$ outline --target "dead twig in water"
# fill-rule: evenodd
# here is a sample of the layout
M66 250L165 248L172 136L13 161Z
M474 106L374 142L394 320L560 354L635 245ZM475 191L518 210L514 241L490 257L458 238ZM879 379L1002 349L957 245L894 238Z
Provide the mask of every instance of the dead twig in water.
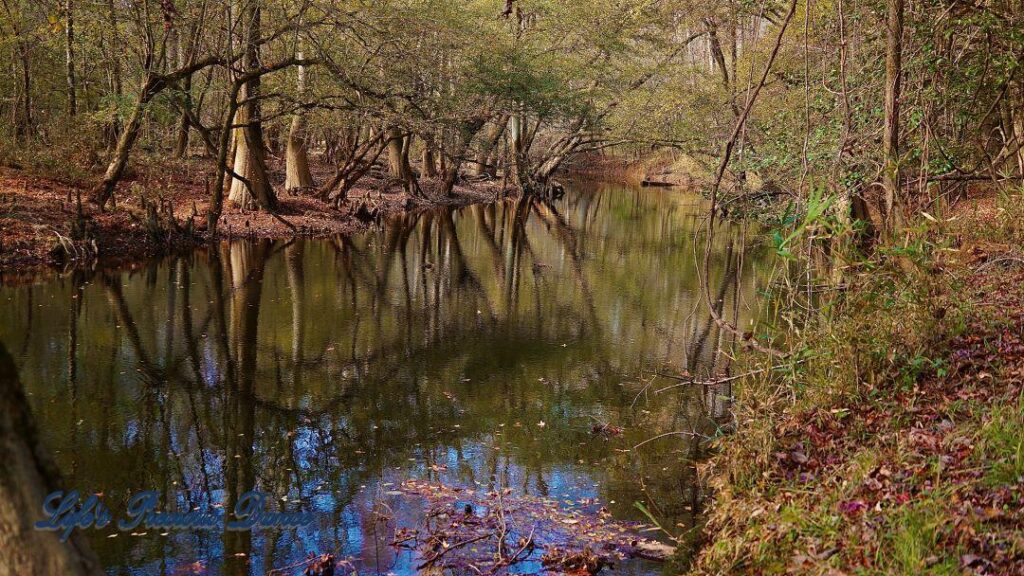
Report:
M769 371L765 368L730 377L701 380L668 374L658 373L658 375L664 377L681 381L682 383L662 388L655 391L654 394L659 394L665 391L682 387L691 386L707 386L731 382Z
M736 381L747 377L765 373L787 367L793 367L805 363L808 359L804 358L791 363L771 366L754 370L741 374L727 377L711 378L703 380L698 380L692 377L680 376L658 372L657 375L663 377L677 380L683 383L662 388L655 391L654 394L658 394L665 391L682 387L699 385L708 386Z
M441 551L417 566L416 570L422 570L430 566L435 563L447 554L452 551L462 547L491 537L494 534L488 533L477 537L468 539L457 543Z
M535 546L533 538L536 529L535 525L517 552L511 557L503 560L493 567L490 573L492 575L497 573L500 569L512 566L529 556L534 546ZM526 556L521 557L525 551L527 552Z
M654 381L659 374L655 373L655 376L650 379L650 381L645 382L645 384L641 390L635 395L630 405L631 409L635 408L635 406L640 397L645 395L648 390L653 384ZM644 382L643 377L639 378L640 382Z
M709 437L705 435L692 431L677 431L661 434L646 440L634 446L631 450L635 450L651 442L670 436L688 436L695 438L709 439Z

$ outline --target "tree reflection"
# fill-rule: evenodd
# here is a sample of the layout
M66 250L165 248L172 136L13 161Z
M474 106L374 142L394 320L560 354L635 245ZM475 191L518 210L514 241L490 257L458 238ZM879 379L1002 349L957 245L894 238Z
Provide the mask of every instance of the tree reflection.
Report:
M214 572L247 575L294 562L317 550L361 557L369 571L408 570L408 561L385 543L400 521L415 522L415 511L393 503L388 484L411 475L490 489L507 486L529 493L571 499L601 497L619 516L637 518L631 503L642 500L673 523L693 524L699 494L689 463L699 457L693 442L633 453L628 448L662 431L704 427L702 402L715 403L726 391L702 399L700 391L639 404L635 376L669 363L694 373L726 370L728 342L698 306L692 235L699 213L674 197L612 189L571 195L555 203L523 198L482 206L404 214L371 233L323 242L234 242L123 273L106 272L31 289L5 289L17 303L0 311L0 338L26 338L25 350L56 350L68 360L57 367L30 353L19 356L46 434L60 464L77 486L95 486L120 499L139 490L158 489L169 509L233 505L251 488L269 493L279 507L313 506L325 514L316 527L287 534L235 532L214 543L202 534L172 534L165 539L96 536L96 553L115 571L127 557L154 569L209 558ZM717 309L739 325L752 317L741 302L754 300L759 279L756 256L746 255L742 240L717 239L711 269ZM619 422L627 429L621 439L606 440L589 434L594 419ZM73 304L63 309L38 306L30 319L24 309L50 297ZM390 501L392 520L380 521ZM72 394L55 393L55 382Z

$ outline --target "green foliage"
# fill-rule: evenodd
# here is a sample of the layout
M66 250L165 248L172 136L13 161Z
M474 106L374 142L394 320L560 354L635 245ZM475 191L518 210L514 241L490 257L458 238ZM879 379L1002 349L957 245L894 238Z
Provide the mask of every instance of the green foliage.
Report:
M556 62L545 62L541 59L511 48L507 50L485 51L472 57L469 90L482 96L492 96L498 98L506 109L521 107L534 112L539 118L547 118L559 114L570 116L582 112L584 103L578 100L564 80L564 75L559 73Z
M780 227L784 229L792 227L791 231L784 238L782 230L773 230L772 237L776 253L782 258L793 259L795 255L791 252L794 242L813 230L822 225L833 202L832 198L824 197L821 189L813 188L807 200L803 217L799 221L793 212L794 208L793 202L789 204L781 220Z
M1015 405L1001 406L992 411L988 421L982 430L982 450L986 471L986 481L997 486L1017 484L1024 475L1024 398L1020 398Z
M948 517L936 498L935 502L929 501L917 506L913 506L894 514L890 519L886 539L888 540L886 548L892 552L878 558L880 564L889 566L888 573L909 576L915 576L921 574L953 576L961 573L959 555L952 554L946 549L943 540L944 533L947 528Z
M771 53L785 1L700 2L693 0L518 0L505 15L506 0L389 0L385 2L260 0L264 41L259 48L262 64L278 63L300 51L321 63L306 70L306 87L300 94L293 65L262 77L261 106L268 135L287 131L293 111L304 110L314 140L326 141L369 126L396 128L444 151L467 134L465 127L520 114L531 131L530 153L542 158L551 143L576 133L569 155L617 141L616 151L650 154L653 145L666 145L713 166ZM767 82L744 125L731 168L750 172L752 180L800 190L826 189L834 197L863 193L880 179L886 33L883 1L859 2L835 2L800 2ZM11 73L0 76L0 89L11 97L0 102L4 139L13 139L19 125L33 145L46 146L68 133L89 132L93 150L105 150L111 126L128 118L148 73L167 73L190 61L223 54L226 46L239 46L242 26L198 2L175 2L175 11L110 11L102 4L75 3L78 116L67 118L65 17L54 4L11 0L0 14L0 55L11 64ZM1020 49L1024 42L1018 8L1001 11L969 6L950 11L943 3L927 2L910 5L906 17L900 166L905 179L923 174L942 175L987 168L994 158L1001 173L1019 173L1014 156L1002 148L1020 132ZM195 73L189 90L196 113L206 128L220 126L233 71L220 64ZM181 82L160 94L147 111L141 145L158 151L171 148L186 88ZM774 240L781 255L789 253L789 230ZM712 30L722 51L723 67L713 55ZM31 98L32 127L21 110L25 98ZM22 71L30 77L28 94L23 94Z

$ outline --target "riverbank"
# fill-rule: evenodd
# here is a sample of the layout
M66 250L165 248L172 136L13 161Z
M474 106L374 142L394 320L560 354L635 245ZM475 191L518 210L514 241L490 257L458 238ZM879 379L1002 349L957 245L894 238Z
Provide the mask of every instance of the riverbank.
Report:
M567 167L571 173L586 177L615 181L633 185L655 187L676 187L699 188L706 186L713 180L713 172L694 157L672 149L663 149L638 156L629 157L610 154L597 154L583 155Z
M205 216L208 205L208 181L212 176L208 161L153 158L139 159L131 175L118 187L115 206L102 213L90 203L84 203L89 240L85 247L71 240L76 217L76 193L85 196L92 181L86 178L60 180L25 170L0 167L0 273L6 277L37 273L48 268L132 260L188 248L206 241ZM464 182L457 184L451 198L434 193L440 183L421 180L425 198L411 198L400 186L379 171L372 171L349 193L349 201L339 209L314 197L313 193L293 194L279 191L280 219L264 212L242 210L226 204L219 228L221 237L259 237L266 238L325 237L365 230L379 217L436 205L461 205L491 201L503 195L500 181ZM313 166L317 183L330 178L331 167L324 165ZM283 167L271 163L271 176L279 183L284 181ZM157 226L153 222L148 206L152 206Z
M684 188L701 190L710 187L715 178L715 166L718 161L717 154L701 155L687 153L671 148L663 148L636 156L624 156L609 154L596 154L582 155L566 167L567 171L574 175L648 187ZM747 172L743 190L757 194L767 185L756 173ZM737 188L737 181L732 173L726 172L723 182L726 189Z
M716 496L706 530L706 545L695 566L695 574L1024 574L1024 252L1024 214L1017 193L965 200L944 218L923 217L900 245L877 250L875 257L845 272L842 290L824 298L825 306L796 334L789 332L794 356L758 366L737 387L735 434L717 440L720 451L703 472Z

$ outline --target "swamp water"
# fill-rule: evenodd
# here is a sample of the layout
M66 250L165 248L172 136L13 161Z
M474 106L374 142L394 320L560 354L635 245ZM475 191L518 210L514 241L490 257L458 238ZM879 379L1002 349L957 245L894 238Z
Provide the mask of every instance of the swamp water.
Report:
M678 382L654 374L668 369L700 375L725 370L731 335L716 328L701 297L700 240L693 242L706 214L706 202L687 192L589 185L572 187L566 197L550 204L522 200L401 215L371 232L337 240L237 241L184 256L143 262L129 270L78 273L31 285L0 286L0 341L14 359L41 443L56 462L68 487L102 496L118 518L129 495L155 489L162 510L228 507L246 490L265 492L279 510L312 510L316 522L300 529L244 531L84 531L108 574L298 574L310 554L332 553L358 573L415 573L425 554L392 544L423 526L428 504L404 488L406 481L540 499L564 512L651 525L643 507L674 535L698 523L700 500L692 466L699 446L690 434L714 435L717 428L706 412L725 414L729 391L684 387L657 392ZM749 330L767 273L768 251L745 246L753 236L738 226L722 225L713 246L709 282L723 317ZM627 559L612 573L651 574L673 571L672 565ZM508 573L541 572L539 548L508 569ZM635 528L645 538L658 538L660 532ZM523 538L530 526L512 526Z

